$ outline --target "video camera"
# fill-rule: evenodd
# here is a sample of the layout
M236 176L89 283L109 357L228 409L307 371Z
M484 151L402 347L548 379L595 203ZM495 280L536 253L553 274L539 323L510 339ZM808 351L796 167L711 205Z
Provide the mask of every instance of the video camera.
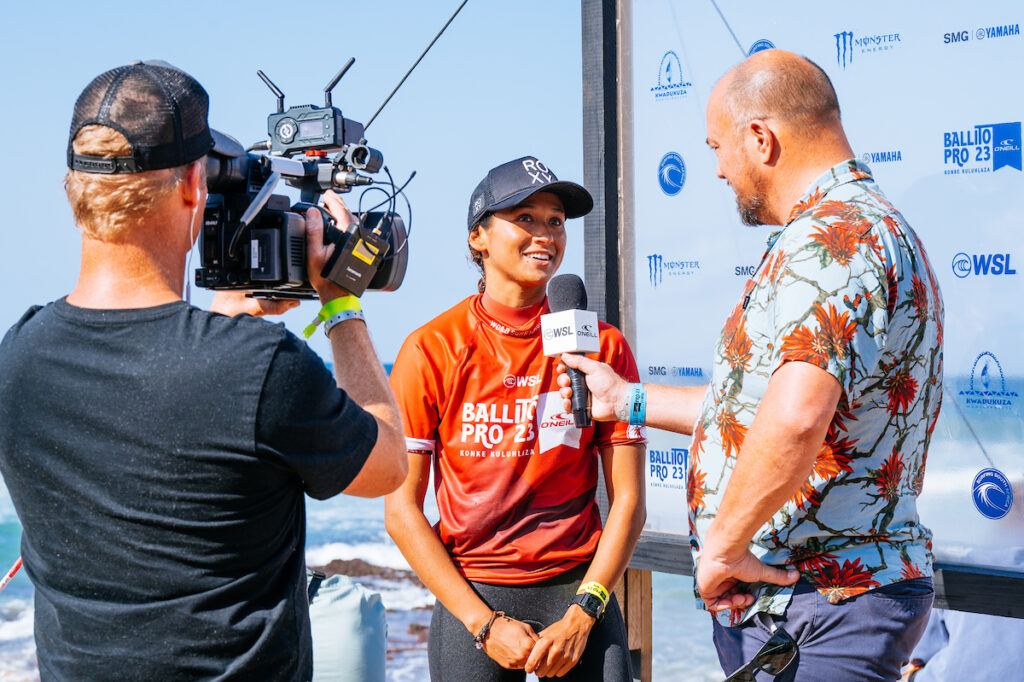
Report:
M215 146L206 159L208 196L199 240L202 267L195 271L196 286L219 290L244 290L262 298L317 298L306 273L305 211L319 209L324 219L324 243L336 246L320 275L359 297L366 289L395 291L404 279L408 257L406 226L395 210L396 199L404 187L396 189L388 174L391 193L375 209L386 205L386 210L355 213L356 221L340 230L329 213L315 205L318 198L327 189L342 192L378 182L360 172L375 174L384 166L382 153L366 144L363 124L345 117L331 102L331 91L355 60L351 59L325 88L325 106L303 105L284 109L284 95L261 70L257 73L277 97L277 112L268 116L268 139L245 150L234 138L215 132ZM300 189L300 202L293 206L287 196L272 193L280 180Z

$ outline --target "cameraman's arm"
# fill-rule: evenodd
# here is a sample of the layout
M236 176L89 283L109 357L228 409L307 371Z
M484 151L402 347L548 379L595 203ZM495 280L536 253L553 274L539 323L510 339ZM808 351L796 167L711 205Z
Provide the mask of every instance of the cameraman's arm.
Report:
M376 444L356 478L343 490L345 494L368 497L386 494L398 488L406 477L408 466L402 423L383 368L373 348L364 321L354 319L335 324L329 334L337 383L354 401L375 418L378 428ZM324 304L349 292L318 276L332 247L323 246L323 224L319 211L307 212L307 268L310 281ZM325 195L325 204L342 226L353 220L341 200L332 191Z

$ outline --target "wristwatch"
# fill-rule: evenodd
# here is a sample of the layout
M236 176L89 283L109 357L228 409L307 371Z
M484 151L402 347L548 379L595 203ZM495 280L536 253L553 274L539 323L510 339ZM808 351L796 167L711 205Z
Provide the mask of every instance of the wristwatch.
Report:
M570 604L576 604L586 613L597 620L603 615L605 604L600 598L590 593L583 592L575 595Z

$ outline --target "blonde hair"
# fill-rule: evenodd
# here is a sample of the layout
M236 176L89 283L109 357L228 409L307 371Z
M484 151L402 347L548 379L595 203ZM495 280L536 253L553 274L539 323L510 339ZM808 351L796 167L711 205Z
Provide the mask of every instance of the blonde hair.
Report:
M184 175L186 166L176 168L125 174L103 174L69 170L65 176L64 187L77 225L84 235L103 241L119 241L129 226L146 218L160 202L173 192ZM82 127L73 141L74 153L107 157L131 155L131 148L126 138L114 128L93 124Z

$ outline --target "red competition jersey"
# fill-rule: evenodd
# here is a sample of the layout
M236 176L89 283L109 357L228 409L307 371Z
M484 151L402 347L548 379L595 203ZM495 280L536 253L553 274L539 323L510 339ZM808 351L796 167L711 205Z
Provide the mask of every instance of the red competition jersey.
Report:
M610 422L579 430L562 406L555 375L557 359L543 356L539 314L548 313L547 302L524 326L510 326L486 312L479 294L466 299L411 334L402 347L391 372L391 385L402 413L409 452L433 456L434 486L441 520L434 527L458 569L468 580L496 584L527 584L550 578L592 559L600 535L601 525L595 494L598 477L598 447L645 442L641 429ZM638 381L638 369L628 344L616 328L601 322L599 358L629 380Z

